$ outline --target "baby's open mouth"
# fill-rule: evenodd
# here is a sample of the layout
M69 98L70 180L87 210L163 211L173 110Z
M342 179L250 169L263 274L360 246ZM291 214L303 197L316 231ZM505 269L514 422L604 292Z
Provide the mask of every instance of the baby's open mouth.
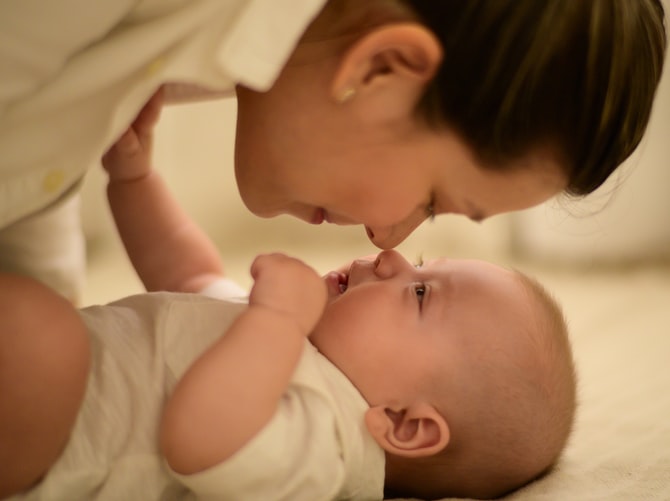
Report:
M348 273L341 272L335 271L330 271L324 278L326 282L329 292L329 296L331 300L336 298L343 294L347 290L348 286L349 277Z
M341 273L339 277L339 285L340 293L344 293L347 290L348 286L348 275Z

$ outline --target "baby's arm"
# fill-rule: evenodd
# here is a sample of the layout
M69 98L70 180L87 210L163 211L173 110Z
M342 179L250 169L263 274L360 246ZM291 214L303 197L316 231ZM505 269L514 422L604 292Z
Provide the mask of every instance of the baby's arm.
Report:
M181 474L193 474L223 462L242 447L270 421L298 363L306 338L320 317L326 302L326 285L315 271L296 259L278 254L258 256L252 265L251 272L255 282L251 292L249 307L220 339L191 366L177 385L164 410L160 436L162 452L172 469Z
M180 207L159 175L151 166L153 133L162 105L162 91L158 91L147 103L129 129L102 158L103 164L109 175L107 191L109 204L119 233L131 262L147 290L152 291L160 290L190 292L200 291L215 279L223 275L223 266L217 249L206 235Z

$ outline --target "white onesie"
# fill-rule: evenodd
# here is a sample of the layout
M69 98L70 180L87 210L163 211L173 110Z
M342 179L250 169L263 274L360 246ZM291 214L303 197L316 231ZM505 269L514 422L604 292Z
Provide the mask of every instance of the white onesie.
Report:
M363 417L368 405L350 381L307 341L298 366L276 414L268 424L230 460L195 475L181 476L171 471L158 451L158 426L163 406L178 380L195 358L225 331L235 317L246 307L245 303L219 300L194 294L148 293L129 297L104 306L93 306L80 311L91 335L92 367L84 402L68 445L60 458L40 484L27 493L11 500L59 500L135 501L208 499L227 500L282 500L383 499L384 453L364 428ZM226 285L205 292L219 294L236 292Z

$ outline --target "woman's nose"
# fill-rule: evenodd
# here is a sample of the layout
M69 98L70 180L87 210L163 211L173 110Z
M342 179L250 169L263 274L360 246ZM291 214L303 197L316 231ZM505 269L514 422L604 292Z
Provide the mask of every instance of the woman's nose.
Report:
M391 278L411 266L409 264L396 250L385 250L379 253L375 261L374 272L377 277L383 279Z
M368 237L372 243L381 249L392 249L406 239L425 219L425 214L413 214L399 223L390 226L382 227L376 227L366 226L366 232Z

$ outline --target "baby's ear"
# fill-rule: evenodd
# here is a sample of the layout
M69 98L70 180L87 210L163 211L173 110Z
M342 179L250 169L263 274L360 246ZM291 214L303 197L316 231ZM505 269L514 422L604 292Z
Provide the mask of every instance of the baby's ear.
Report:
M410 458L432 456L443 450L448 444L450 437L449 427L444 417L431 405L427 403L416 403L407 408L395 410L389 407L381 406L372 407L366 412L365 420L368 430L380 446L389 453Z

